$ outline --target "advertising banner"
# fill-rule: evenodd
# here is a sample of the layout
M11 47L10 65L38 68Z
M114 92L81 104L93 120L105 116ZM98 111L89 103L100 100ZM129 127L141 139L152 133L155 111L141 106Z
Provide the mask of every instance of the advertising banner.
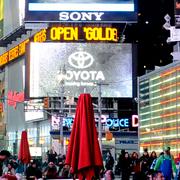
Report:
M37 0L26 0L26 7L25 22L111 22L137 22L137 4L136 0L92 0Z
M3 26L4 12L4 0L0 0L0 39L3 35Z
M102 97L132 97L132 44L110 43L30 43L30 54L27 66L26 66L29 70L27 69L29 80L27 80L30 87L25 89L29 89L29 97L44 97L48 95L49 97L59 96L60 86L60 78L63 77L64 79L65 93L66 96L71 95L74 97L78 97L80 93L87 92L91 93L91 96L98 97L98 83L100 82L102 85Z

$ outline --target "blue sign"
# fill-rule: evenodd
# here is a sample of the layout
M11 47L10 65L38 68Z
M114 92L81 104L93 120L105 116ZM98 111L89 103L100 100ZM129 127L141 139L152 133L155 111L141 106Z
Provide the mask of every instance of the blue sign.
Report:
M105 124L105 126L110 127L126 127L128 128L130 126L129 119L127 118L122 119L114 118L107 118ZM63 121L63 126L71 127L73 123L74 119L71 117L66 117L68 118L64 118Z
M25 22L106 22L110 23L117 22L137 22L137 0L81 0L72 0L74 1L66 0L60 0L62 1L56 0L26 0L26 9Z

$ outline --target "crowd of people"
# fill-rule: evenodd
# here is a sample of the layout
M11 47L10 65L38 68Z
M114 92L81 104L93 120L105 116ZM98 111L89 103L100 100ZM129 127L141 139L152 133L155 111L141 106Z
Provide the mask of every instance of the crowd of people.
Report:
M138 153L134 152L131 155L123 149L121 153L116 162L115 161L110 151L108 151L105 161L104 169L102 169L100 176L106 180L113 180L116 174L119 179L126 180L131 180L129 179L138 180L169 180L173 179L180 180L179 171L175 163L174 158L170 152L170 147L166 147L162 153L157 156L156 152L154 151L149 154L148 149L144 149L143 155L139 157ZM25 179L29 180L36 179L63 179L74 178L74 176L70 174L70 168L65 165L65 155L58 155L52 148L46 153L47 157L45 161L41 163L37 160L33 160L26 166L16 159L12 157L8 151L4 150L0 152L0 179L7 180L12 180Z
M106 170L109 170L120 176L122 180L129 180L130 178L134 180L148 180L146 179L153 180L169 180L173 179L180 180L179 174L179 170L176 166L173 155L170 152L170 147L166 147L163 152L158 155L157 155L155 151L154 151L149 154L148 149L144 149L143 155L139 157L138 153L134 152L130 155L129 153L124 150L122 150L116 165L113 164L115 163L113 157L109 151L105 162L105 166ZM113 180L113 175L112 178Z

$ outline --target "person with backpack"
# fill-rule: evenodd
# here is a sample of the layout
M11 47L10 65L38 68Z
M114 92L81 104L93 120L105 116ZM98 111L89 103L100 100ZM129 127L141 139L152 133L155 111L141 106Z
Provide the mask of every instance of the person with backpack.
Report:
M175 174L177 170L176 167L174 160L171 155L170 152L170 148L168 147L167 146L164 150L164 155L161 155L157 160L156 164L154 168L155 171L160 170L162 172L165 179L166 180L171 180L172 175L173 177L173 171Z

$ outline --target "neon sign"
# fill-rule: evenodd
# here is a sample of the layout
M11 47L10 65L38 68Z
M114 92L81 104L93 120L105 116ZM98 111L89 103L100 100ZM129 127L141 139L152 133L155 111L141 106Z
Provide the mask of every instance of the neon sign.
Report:
M8 51L5 53L1 55L0 56L0 67L7 64L8 63L17 58L25 54L26 46L27 43L29 43L29 39L27 39L21 43Z
M101 121L103 125L110 128L112 127L116 127L129 128L130 126L130 119L126 118L118 119L120 118L107 118L104 116L103 116ZM72 127L72 125L74 121L74 117L65 117L67 118L63 118L63 126L70 127ZM53 129L59 129L59 127L60 117L52 116L51 121L52 121L52 125ZM132 127L138 127L139 123L138 122L138 117L137 115L133 115L131 120L132 122ZM96 117L95 119L96 123L98 121Z
M17 103L25 102L24 101L24 92L9 91L8 92L8 102L7 102L9 106L13 106L14 108L15 109L16 109Z
M118 42L118 32L117 28L107 27L65 27L61 26L63 27L54 27L50 28L49 33L49 39L52 41L59 41L63 40L68 41L77 41L83 38L87 41L107 41ZM84 35L79 35L82 34Z
M106 122L106 126L109 127L127 127L128 129L129 125L129 119L125 118L127 119L113 119L107 118Z

